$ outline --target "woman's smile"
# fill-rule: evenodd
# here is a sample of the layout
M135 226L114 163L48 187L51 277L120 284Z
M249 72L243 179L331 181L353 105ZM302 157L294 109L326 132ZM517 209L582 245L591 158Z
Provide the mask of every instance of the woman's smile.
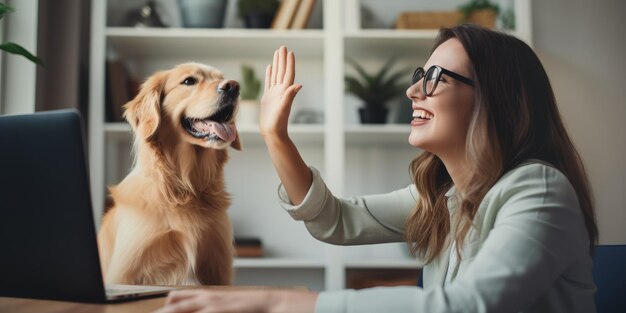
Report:
M413 110L413 119L411 122L411 126L418 126L426 124L426 123L432 119L433 119L434 115L431 113L423 109L417 109Z

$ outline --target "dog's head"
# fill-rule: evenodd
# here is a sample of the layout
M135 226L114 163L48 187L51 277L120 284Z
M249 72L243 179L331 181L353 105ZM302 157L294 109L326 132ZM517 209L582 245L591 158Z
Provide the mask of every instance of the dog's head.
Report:
M239 85L236 81L224 79L223 74L216 69L206 65L195 63L184 63L170 70L158 72L151 76L142 86L137 96L125 105L125 117L135 132L137 137L149 142L157 139L159 135L169 138L173 135L191 144L207 148L220 149L226 149L229 145L238 150L242 149L234 121L238 107Z

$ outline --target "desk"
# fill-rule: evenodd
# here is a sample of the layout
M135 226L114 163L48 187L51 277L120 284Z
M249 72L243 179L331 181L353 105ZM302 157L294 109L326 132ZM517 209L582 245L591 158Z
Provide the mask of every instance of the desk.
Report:
M60 313L65 312L88 313L134 313L151 312L163 306L165 302L165 297L154 298L148 299L110 304L96 304L58 301L0 297L0 313Z
M162 297L107 304L97 304L61 301L28 299L22 298L0 297L0 313L62 313L66 312L87 313L136 313L151 312L163 306L166 298ZM181 288L197 289L200 288L204 289L221 290L256 290L261 289L286 290L293 290L308 291L308 288L299 286L285 287L259 286L186 286Z

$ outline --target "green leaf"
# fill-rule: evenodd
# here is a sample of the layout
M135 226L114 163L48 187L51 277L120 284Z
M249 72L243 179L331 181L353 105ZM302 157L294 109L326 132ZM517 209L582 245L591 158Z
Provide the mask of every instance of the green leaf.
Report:
M493 3L488 0L472 0L460 6L459 7L459 11L463 12L464 17L464 21L466 21L472 11L477 10L493 10L498 15L500 11L500 8L498 4Z
M353 67L370 86L374 84L374 82L375 78L367 73L364 69L364 68L360 66L357 62L351 59L347 59L348 63L352 65Z
M390 74L391 75L386 81L383 85L382 88L392 88L398 85L402 88L408 88L409 84L408 82L405 84L399 84L398 81L407 77L409 76L410 70L406 69L401 69L394 73Z
M6 42L8 43L0 44L0 50L3 50L9 53L20 55L39 65L44 66L43 61L38 57L33 55L21 46L11 42Z
M396 60L395 56L386 61L384 65L381 68L381 69L376 77L375 82L376 80L376 85L380 85L388 71L391 69Z
M248 65L244 64L242 66L242 78L241 99L249 99L253 100L258 98L261 88L261 84L260 80L256 77L254 69Z
M362 85L360 81L353 77L346 76L345 80L346 90L359 98L367 103L369 96L370 98L369 89Z
M402 68L398 70L391 70L396 60L395 56L386 61L376 74L372 75L368 73L355 61L351 59L347 59L347 63L356 69L358 75L354 76L345 76L345 88L347 92L353 94L364 102L366 106L379 108L385 106L388 101L399 97L405 94L404 92L409 85L408 81L406 82L403 80L411 73L412 69Z
M6 14L14 12L14 8L11 7L3 3L0 3L0 19L6 15Z

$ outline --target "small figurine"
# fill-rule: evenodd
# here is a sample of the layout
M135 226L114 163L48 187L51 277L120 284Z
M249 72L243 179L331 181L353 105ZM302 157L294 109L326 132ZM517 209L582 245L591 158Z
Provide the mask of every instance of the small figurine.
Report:
M149 0L143 5L139 7L128 12L126 19L125 26L138 27L167 27L163 21L157 10L156 4L154 0Z

